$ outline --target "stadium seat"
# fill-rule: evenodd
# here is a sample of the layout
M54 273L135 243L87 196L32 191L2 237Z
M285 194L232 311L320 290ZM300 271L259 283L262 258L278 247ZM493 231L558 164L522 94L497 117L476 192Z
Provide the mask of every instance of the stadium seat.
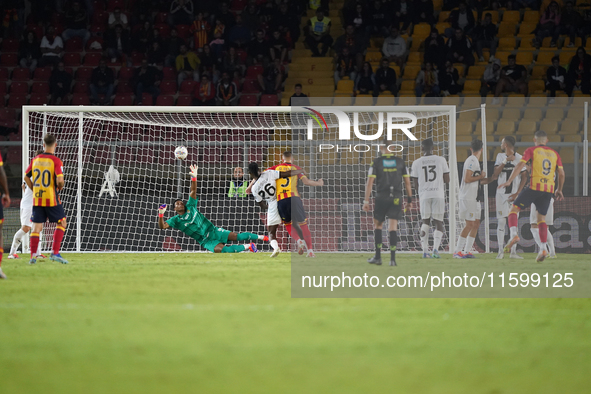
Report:
M98 67L103 54L99 53L87 53L84 57L84 66L89 67Z
M511 52L505 51L498 51L497 53L496 51L495 57L500 60L502 65L507 65L508 63L508 56L511 55Z
M30 79L30 71L28 68L24 68L18 67L13 70L12 75L12 81L29 81Z
M16 119L16 113L14 109L6 108L0 108L0 126L8 128L13 128L15 127Z
M415 87L416 81L414 80L403 80L400 89L400 93L404 93L413 94L415 93Z
M579 155L575 158L575 152L574 148L567 147L564 147L560 148L559 153L561 157L563 163L568 164L576 163L580 162L581 153L581 149L578 150Z
M103 40L101 37L92 37L87 41L86 46L86 52L97 52L102 53L104 48L105 48Z
M417 105L417 99L414 94L414 93L410 94L403 94L399 95L398 101L398 105L401 106L410 106Z
M537 65L550 66L552 63L552 58L556 55L552 52L540 51L538 54L536 62Z
M534 24L534 23L538 23L540 18L540 14L539 11L531 10L525 10L524 15L523 22Z
M583 120L583 108L570 108L568 111L567 115L567 119L574 120L582 122Z
M51 76L52 70L50 67L39 67L34 70L33 80L36 81L48 81ZM2 79L0 76L0 80Z
M563 136L564 140L563 142L575 142L577 143L582 142L582 136L577 134L568 134L570 135L565 135Z
M127 81L132 79L134 75L135 69L132 67L122 66L119 71L118 78L121 81Z
M261 96L260 101L260 106L277 106L278 104L278 99L277 95L274 95L266 94Z
M31 94L30 97L29 101L29 105L43 105L48 103L47 95L41 94Z
M0 107L1 109L4 105L5 95L6 95L8 90L6 82L0 79Z
M424 54L419 52L410 52L407 61L407 65L416 65L420 66L423 62L423 60Z
M72 98L71 105L90 105L90 100L88 94L78 93L72 94Z
M90 81L92 76L93 68L91 67L79 67L76 71L75 77L77 81Z
M7 106L9 108L14 108L20 110L22 106L27 104L27 98L26 94L13 94L11 93L8 99Z
M48 95L50 91L50 87L48 82L34 82L31 89L31 93L42 94Z
M336 106L347 106L351 105L352 99L352 97L350 96L335 96L333 100L333 105Z
M370 106L374 105L374 99L372 95L358 95L354 98L353 105L360 106Z
M459 120L462 121L467 121L471 122L476 121L480 118L480 111L476 110L471 110L473 111L463 111L459 113Z
M576 37L575 40L573 47L578 47L582 46L582 38L580 37ZM569 46L570 42L570 37L566 37L563 47L563 48L567 48Z
M505 37L509 37L513 38L515 34L515 30L516 26L514 23L509 23L502 22L499 26L498 33L498 37L501 38Z
M539 129L544 131L549 134L556 134L558 131L558 122L553 120L544 119L540 124Z
M514 37L501 37L499 40L498 46L498 50L505 51L512 51L514 50L516 45L516 41Z
M161 94L168 95L173 95L177 93L177 84L175 80L169 81L171 80L166 80L161 82L160 86Z
M18 62L18 54L14 53L3 53L1 54L0 55L0 66L7 67L13 67L17 66Z
M334 93L353 93L354 85L354 81L341 79L337 84L337 88Z
M482 77L486 68L485 66L473 66L469 68L467 77L466 78L470 80L480 80Z
M564 110L561 108L548 108L546 111L545 115L545 119L560 121L564 118Z
M561 123L560 134L577 134L581 132L582 128L580 122L577 120L570 119L566 119Z
M495 130L494 122L492 121L487 120L486 125L486 134L493 134ZM475 135L479 135L478 136L482 135L482 123L483 122L480 121L476 122L475 132Z
M466 80L464 86L463 92L467 93L474 92L479 92L481 87L481 81L479 80Z
M19 50L19 40L17 39L5 38L1 43L0 47L2 52L5 53L17 53Z
M130 94L134 93L130 82L124 81L119 81L117 84L116 89L116 93L119 94Z
M179 93L182 94L193 94L197 83L196 81L187 79L182 82L180 88Z
M517 120L521 119L521 112L519 109L513 108L505 108L503 111L502 115L502 119L505 120Z
M29 86L27 82L21 82L13 81L10 86L10 92L11 94L24 95L28 94L29 88Z
M158 106L174 106L175 102L174 96L169 94L162 94L157 97L155 105Z
M538 79L540 80L545 78L548 67L548 66L539 65L535 65L532 69L531 78L534 79Z
M257 96L253 94L244 94L240 97L239 104L241 106L256 106L258 101Z
M134 52L131 54L131 58L132 66L137 67L139 67L145 57L143 53Z
M522 120L523 119L539 121L543 117L542 114L542 110L539 108L527 108L524 112Z
M176 71L173 67L165 67L162 69L163 77L163 81L175 81L177 80L177 76Z
M176 105L179 106L192 106L192 96L188 95L181 95L177 98L177 102Z
M572 51L563 50L560 54L559 56L560 62L561 65L565 65L570 64L570 63L572 59L576 54L576 52Z
M133 104L133 96L130 94L124 94L118 93L117 95L116 93L114 100L113 105L118 106L132 106Z
M526 67L527 68L529 68L529 66L533 61L533 52L530 52L518 51L516 55L516 62L518 65L522 65Z
M63 62L66 67L76 67L80 66L80 54L78 53L65 53L62 58Z
M416 25L415 24L412 35L413 39L416 38L422 40L429 36L431 32L431 26L425 23L421 23Z
M417 65L407 65L404 69L404 74L402 77L403 80L416 80L418 74L421 70L421 66Z
M241 92L244 93L259 93L260 91L260 86L257 80L251 79L246 79L243 83L242 89Z
M545 90L545 82L542 80L530 80L528 84L528 89L530 94L533 93L543 93Z
M82 38L77 36L65 41L64 46L64 51L67 53L78 53L82 52L84 48Z
M516 129L515 126L515 122L512 120L507 120L503 119L498 122L497 127L497 132L503 134L514 134Z
M439 13L438 20L440 22L446 22L449 18L451 12L449 11L442 11ZM442 33L441 31L440 34Z
M262 66L260 65L251 65L253 66L249 66L246 72L245 78L248 79L257 79L258 75L259 75L263 74L264 70Z
M516 134L523 135L531 135L533 138L533 134L537 131L537 123L536 121L526 120L522 120L519 124Z
M89 82L87 81L76 81L73 86L72 91L72 93L83 93L88 94L89 90Z
M504 11L502 19L502 22L505 23L517 24L519 23L521 18L520 11Z
M224 152L224 156L221 160L225 161L225 164L234 166L235 165L242 163L244 159L244 153L243 148L235 147L231 147L229 148L225 148Z
M456 132L458 136L461 135L471 135L473 130L473 127L472 122L462 121L458 121L456 125Z

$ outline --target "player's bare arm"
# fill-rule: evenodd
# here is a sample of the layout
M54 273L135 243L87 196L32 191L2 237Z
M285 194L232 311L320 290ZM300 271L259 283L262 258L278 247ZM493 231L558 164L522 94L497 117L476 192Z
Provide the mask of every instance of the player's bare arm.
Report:
M508 201L512 201L511 202L515 200L524 188L527 181L527 175L526 171L522 171L520 175L521 179L520 182L517 192L509 196Z
M163 204L159 206L158 213L158 225L160 229L168 229L170 226L164 221L163 216L167 208L167 204Z
M295 170L283 171L279 173L279 177L282 178L288 178L292 176L295 176L300 174L304 174L304 170L300 169L299 170ZM306 179L308 178L303 178Z
M3 167L0 167L0 185L3 189L4 193L2 197L2 203L4 207L8 207L10 204L10 198L6 175Z
M465 176L464 181L465 179L465 183L470 183L480 181L486 178L486 174L485 172L481 172L481 174L477 176L474 176L474 172L471 170L467 170Z
M558 178L558 186L555 193L555 197L556 201L560 201L564 200L564 196L562 190L564 185L565 179L565 172L563 168L558 166L557 170Z
M493 172L492 176L485 179L481 180L481 184L487 184L491 183L496 180L497 180L500 174L504 168L505 167L505 163L499 164L501 165L496 166Z
M498 186L498 189L504 188L509 186L517 176L518 175L519 175L526 164L525 162L521 161L513 170L510 176L505 183L502 184Z
M266 210L268 209L268 205L266 201L264 200L261 201L257 203L262 210Z
M403 178L406 190L407 196L407 209L411 208L412 206L412 199L413 195L411 185L410 178L407 174L407 176L403 176Z
M252 179L249 184L245 192L247 194L251 194L252 190L252 187L256 181L256 179Z
M449 184L450 180L450 174L448 173L444 173L443 175L443 179L445 184Z
M194 199L196 199L197 185L197 174L198 166L196 165L191 165L190 168L191 182L190 197Z
M365 194L362 209L363 211L368 212L370 211L369 201L371 194L372 189L374 182L375 177L371 176L372 177L368 177L366 184Z
M307 186L317 187L325 185L324 184L323 178L315 181L310 179L306 177L305 177L301 179L303 184Z

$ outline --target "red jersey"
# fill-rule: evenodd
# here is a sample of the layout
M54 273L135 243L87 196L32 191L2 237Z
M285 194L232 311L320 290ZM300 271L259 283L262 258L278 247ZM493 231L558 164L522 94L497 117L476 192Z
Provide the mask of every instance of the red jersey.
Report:
M297 180L306 177L304 174L297 174L299 175L294 175L288 178L280 178L276 180L276 195L277 201L295 196L299 196L297 185ZM282 163L269 168L271 170L276 170L282 172L293 170L301 170L301 167L294 165L290 163Z
M555 187L555 173L557 169L563 167L559 154L551 148L543 145L527 148L522 157L521 162L527 163L531 162L531 173L530 188L533 190L543 191L545 192L554 193Z
M57 188L57 181L59 177L63 178L63 164L61 160L54 155L49 153L43 153L33 158L26 170L26 175L32 180L33 186L33 206L50 207L56 206L61 204Z

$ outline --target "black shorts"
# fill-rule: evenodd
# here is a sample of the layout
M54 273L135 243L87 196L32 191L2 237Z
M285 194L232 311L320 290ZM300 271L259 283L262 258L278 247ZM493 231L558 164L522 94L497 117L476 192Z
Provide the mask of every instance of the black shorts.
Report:
M284 224L290 224L294 221L300 224L306 223L307 216L303 206L302 200L297 196L293 196L278 201L277 205L279 214Z
M32 213L32 223L44 223L48 220L52 223L57 223L66 217L63 208L61 204L57 205L58 206L49 207L33 206Z
M389 219L400 220L402 215L401 216L402 198L400 197L389 197L385 198L376 198L375 202L374 213L373 218L380 222L384 222L386 217Z
M516 199L513 204L521 209L528 207L530 207L532 203L534 203L539 214L546 215L551 201L553 197L553 194L548 192L540 191L527 188L522 191Z

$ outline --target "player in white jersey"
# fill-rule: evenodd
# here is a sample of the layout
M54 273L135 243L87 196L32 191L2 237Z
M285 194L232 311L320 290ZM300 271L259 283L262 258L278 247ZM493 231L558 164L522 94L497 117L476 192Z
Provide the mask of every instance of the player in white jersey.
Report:
M303 170L294 170L281 172L276 170L268 170L261 173L257 163L249 163L248 171L253 180L247 189L247 193L251 191L260 208L267 209L267 225L269 233L270 244L274 251L270 257L276 257L281 251L278 244L276 236L277 229L281 222L281 218L277 207L276 190L276 180L280 178L289 178L290 176L297 175L304 172Z
M20 215L21 227L14 236L10 252L8 256L9 259L15 259L19 258L16 252L21 243L23 243L23 252L24 254L29 247L22 242L25 235L32 229L32 220L31 222L33 203L33 192L24 181L22 186L23 194L20 205ZM43 153L43 150L38 150L35 154L35 156ZM46 258L46 257L38 252L38 257ZM41 233L40 238L41 240Z
M421 218L423 222L420 231L420 235L424 258L440 258L438 251L444 232L445 194L445 184L449 182L449 168L445 158L433 154L433 150L434 144L432 139L427 139L422 141L421 146L423 156L413 162L411 169L411 176L413 179L414 185L419 197ZM434 241L432 255L428 253L428 248L429 232L431 223L435 228L433 235Z
M481 216L481 205L477 200L479 181L484 180L486 176L485 172L481 172L479 160L482 153L482 141L476 139L471 142L471 149L472 155L468 157L464 163L462 181L459 194L459 218L466 221L458 240L454 253L454 258L475 258L471 252L479 228Z
M499 248L497 259L502 259L504 256L505 234L506 222L514 201L525 186L527 179L527 173L525 167L521 172L520 176L516 177L510 185L504 188L496 190L496 214L498 222L497 227L497 237ZM510 176L513 170L520 162L522 157L519 153L515 152L515 138L511 136L505 136L501 143L501 148L502 152L497 155L495 163L495 169L493 175L483 183L489 183L497 180L499 185L505 183ZM510 258L517 259L524 259L516 253L517 243L511 249Z

